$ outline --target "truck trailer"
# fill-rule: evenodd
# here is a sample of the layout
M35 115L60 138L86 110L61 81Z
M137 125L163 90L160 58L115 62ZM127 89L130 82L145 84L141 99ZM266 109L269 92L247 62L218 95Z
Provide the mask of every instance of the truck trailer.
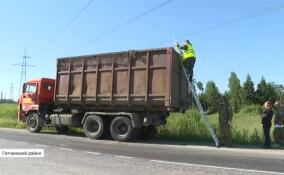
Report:
M23 89L19 99L18 121L22 122L26 122L27 129L31 132L40 132L42 127L49 126L54 127L60 133L67 133L70 127L77 127L82 128L86 136L92 139L106 138L109 134L115 141L128 141L139 136L146 138L153 136L156 126L166 123L167 118L171 112L183 111L187 108L188 84L179 60L179 54L172 48L158 48L160 49L134 50L72 57L58 58L57 63L56 79L42 78L31 80L23 84Z

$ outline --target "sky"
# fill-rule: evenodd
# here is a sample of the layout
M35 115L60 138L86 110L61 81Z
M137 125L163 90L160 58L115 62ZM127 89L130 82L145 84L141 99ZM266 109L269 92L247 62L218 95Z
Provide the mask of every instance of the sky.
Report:
M189 0L174 0L155 10L150 10L168 0L107 0L95 0L69 25L71 21L90 0L24 0L1 0L0 5L0 61L0 89L7 98L11 97L10 90L11 84L14 83L13 94L14 99L18 99L21 73L21 67L13 65L22 62L25 48L27 49L28 63L35 66L27 68L27 79L43 77L55 78L56 68L56 58L61 57L92 54L137 49L144 49L164 47L173 47L173 37L182 43L189 38L195 49L197 60L195 67L195 78L205 84L208 80L213 80L222 92L228 89L228 79L232 71L236 72L241 81L245 81L246 75L250 74L256 85L263 76L268 81L284 85L284 0L240 0L236 1L218 0L201 0L197 1ZM277 7L268 13L264 12L259 15L249 15L272 7ZM133 18L132 22L126 23Z

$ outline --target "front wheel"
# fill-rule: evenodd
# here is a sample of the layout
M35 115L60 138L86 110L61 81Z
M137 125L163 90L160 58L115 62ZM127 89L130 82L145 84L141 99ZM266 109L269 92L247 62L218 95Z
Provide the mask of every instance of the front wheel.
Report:
M33 113L29 113L26 120L26 125L28 130L33 133L37 133L40 132L41 128L42 129L43 124L43 120L39 115L38 113L32 112Z
M132 123L130 119L126 117L117 117L113 119L111 123L110 130L111 135L114 140L122 142L126 142L130 140L133 137L134 129L132 125Z

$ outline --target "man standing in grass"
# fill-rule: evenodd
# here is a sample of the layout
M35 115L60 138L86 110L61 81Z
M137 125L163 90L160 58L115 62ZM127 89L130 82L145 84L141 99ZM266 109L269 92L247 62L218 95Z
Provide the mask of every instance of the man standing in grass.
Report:
M220 146L232 147L232 135L231 131L232 121L233 115L232 108L228 102L226 98L226 97L221 95L219 99L219 122L221 131L220 132Z
M279 102L276 102L274 105L275 111L274 122L275 126L274 133L275 146L280 147L283 142L283 136L284 120L284 113L283 104Z
M271 102L267 101L268 102L265 102L264 106L264 110L261 114L263 128L264 138L264 143L263 148L268 149L272 148L271 147L270 132L271 126L271 122L273 117L273 113L272 106Z

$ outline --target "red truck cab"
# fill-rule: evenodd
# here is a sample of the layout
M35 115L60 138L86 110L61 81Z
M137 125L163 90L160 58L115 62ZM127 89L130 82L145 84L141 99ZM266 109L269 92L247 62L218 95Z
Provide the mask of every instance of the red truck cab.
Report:
M18 121L22 121L25 122L27 117L28 113L32 112L41 111L41 109L46 108L53 105L54 103L54 97L55 81L54 79L44 78L40 78L38 79L34 79L27 82L23 85L22 93L18 101L19 108L18 113Z

